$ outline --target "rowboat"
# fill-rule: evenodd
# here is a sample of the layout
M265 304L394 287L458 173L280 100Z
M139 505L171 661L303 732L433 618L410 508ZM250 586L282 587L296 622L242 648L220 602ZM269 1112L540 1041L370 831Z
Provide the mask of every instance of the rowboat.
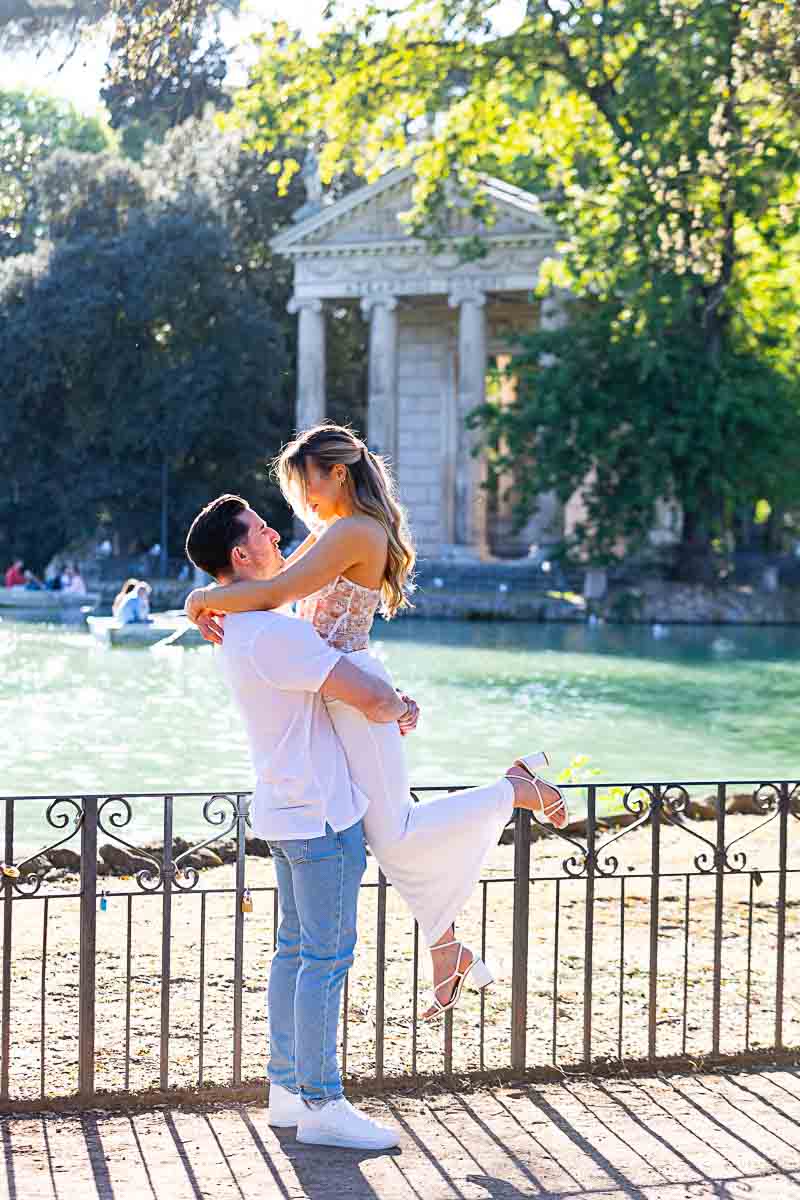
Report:
M82 606L91 609L97 605L99 597L97 593L87 593L82 595L77 593L45 590L29 590L22 585L9 588L0 586L0 608L12 608L28 610L41 610L55 612L67 610L78 612Z
M166 642L171 645L190 646L198 646L208 644L194 625L179 611L168 611L155 614L150 622L133 623L122 625L113 617L87 617L87 624L93 637L107 646L153 646Z

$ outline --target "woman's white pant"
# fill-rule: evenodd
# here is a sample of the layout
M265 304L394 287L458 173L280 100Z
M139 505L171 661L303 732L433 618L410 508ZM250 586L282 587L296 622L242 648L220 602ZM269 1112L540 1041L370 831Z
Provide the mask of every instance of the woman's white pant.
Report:
M328 702L328 710L346 754L353 781L370 799L364 822L365 837L386 877L406 902L429 945L435 943L454 921L478 881L484 860L513 812L513 787L505 777L487 786L471 789L416 803L411 798L403 740L396 723L378 724L368 721L361 713L340 701ZM347 656L357 666L392 682L383 664L366 650Z

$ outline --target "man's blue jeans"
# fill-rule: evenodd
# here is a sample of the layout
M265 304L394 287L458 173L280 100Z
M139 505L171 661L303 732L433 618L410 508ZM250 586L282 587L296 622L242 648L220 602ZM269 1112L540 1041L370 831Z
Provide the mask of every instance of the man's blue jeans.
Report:
M343 1093L337 1053L339 1012L344 981L352 962L357 933L356 925L359 888L367 864L361 820L348 829L336 834L327 824L324 836L308 839L269 841L277 879L280 916L276 951L271 966L268 993L270 1037L269 1080L314 1102L339 1098Z

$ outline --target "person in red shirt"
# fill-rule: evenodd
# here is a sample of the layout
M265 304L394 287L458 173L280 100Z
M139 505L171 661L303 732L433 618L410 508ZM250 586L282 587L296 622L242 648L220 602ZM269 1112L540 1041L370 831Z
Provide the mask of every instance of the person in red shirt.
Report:
M23 561L17 558L8 568L5 573L5 587L23 586L26 583L23 568Z

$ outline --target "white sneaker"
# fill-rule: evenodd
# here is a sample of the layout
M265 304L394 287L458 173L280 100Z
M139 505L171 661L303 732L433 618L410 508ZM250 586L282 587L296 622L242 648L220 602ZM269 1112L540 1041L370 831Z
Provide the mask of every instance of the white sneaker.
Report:
M310 1108L304 1105L305 1110L298 1124L297 1141L304 1143L367 1150L381 1150L399 1146L399 1136L395 1131L374 1121L356 1110L343 1096L320 1107Z
M267 1121L270 1126L277 1128L289 1128L297 1125L302 1115L308 1111L299 1093L294 1093L279 1085L271 1083L269 1090L269 1105L267 1113Z

